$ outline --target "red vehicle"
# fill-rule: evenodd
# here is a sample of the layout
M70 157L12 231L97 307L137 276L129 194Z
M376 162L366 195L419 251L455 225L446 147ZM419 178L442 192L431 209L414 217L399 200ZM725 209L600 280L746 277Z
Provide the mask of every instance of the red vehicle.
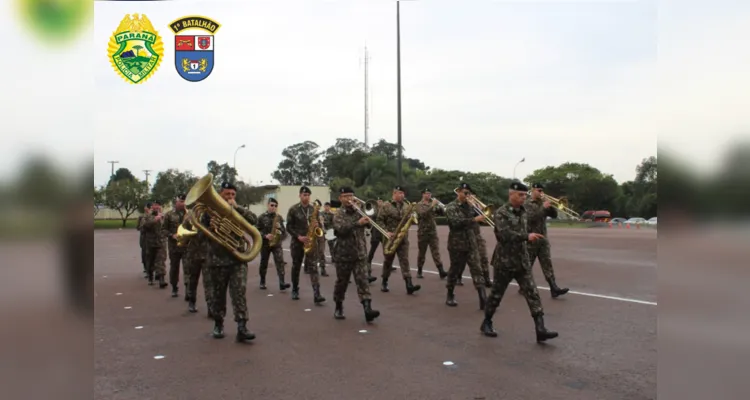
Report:
M587 222L593 221L594 222L608 222L611 218L611 212L604 210L588 210L583 213L580 220Z

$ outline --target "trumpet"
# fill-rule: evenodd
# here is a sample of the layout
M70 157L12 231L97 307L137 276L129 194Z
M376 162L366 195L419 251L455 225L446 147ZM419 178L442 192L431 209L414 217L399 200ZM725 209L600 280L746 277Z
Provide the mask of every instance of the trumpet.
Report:
M443 210L447 209L446 208L446 207L439 199L431 197L431 201L437 202L435 203Z
M468 196L472 206L477 214L485 216L485 222L489 224L490 226L495 227L493 219L495 209L495 205L486 205L478 199L475 195L472 194ZM454 189L454 192L458 194L458 189Z
M366 202L356 197L353 197L353 200L358 203L363 204L365 208L365 211L361 211L363 210L355 204L352 204L353 208L362 216L368 219L371 226L377 230L383 235L382 239L384 242L388 240L388 232L383 228L376 223L372 218L376 213L377 203L373 200ZM369 205L369 211L367 208ZM371 203L374 202L374 205Z

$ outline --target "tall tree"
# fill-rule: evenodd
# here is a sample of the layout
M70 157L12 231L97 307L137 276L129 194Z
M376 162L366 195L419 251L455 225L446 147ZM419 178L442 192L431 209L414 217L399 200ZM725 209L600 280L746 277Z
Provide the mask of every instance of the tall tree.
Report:
M152 188L152 193L153 199L161 201L165 204L171 202L178 194L185 193L197 182L198 178L189 171L180 171L176 169L168 169L157 174L156 179Z
M120 168L116 170L114 175L110 178L109 182L125 180L129 180L136 179L136 178L128 168Z
M105 201L104 192L104 188L102 187L94 187L93 199L94 211L94 217L96 217L100 211L102 206L104 206L104 199Z
M219 164L213 160L207 163L207 172L213 174L214 178L214 186L217 191L222 182L226 181L231 182L237 182L237 172L235 168L228 165L228 163Z
M289 146L282 151L283 160L278 165L277 170L272 173L271 177L277 180L283 185L301 185L305 183L312 185L319 185L324 184L325 179L325 169L321 158L322 154L317 143L310 141L307 141Z
M135 179L126 179L113 181L106 187L104 195L106 205L111 209L118 211L122 220L122 227L125 227L129 217L142 208L148 196L148 186L146 182Z
M537 170L525 178L526 182L532 183L537 182L545 184L545 192L551 196L559 198L566 197L570 208L580 213L587 210L609 210L616 209L618 200L620 196L620 187L611 175L606 174L587 164L567 162L556 167L550 166Z

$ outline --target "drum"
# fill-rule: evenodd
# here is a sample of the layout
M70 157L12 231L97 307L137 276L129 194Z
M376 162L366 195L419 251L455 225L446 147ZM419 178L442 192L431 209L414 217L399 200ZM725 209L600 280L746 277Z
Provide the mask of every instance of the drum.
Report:
M331 240L335 240L336 238L334 234L334 230L331 228L332 229L328 229L325 234L325 239L329 241Z

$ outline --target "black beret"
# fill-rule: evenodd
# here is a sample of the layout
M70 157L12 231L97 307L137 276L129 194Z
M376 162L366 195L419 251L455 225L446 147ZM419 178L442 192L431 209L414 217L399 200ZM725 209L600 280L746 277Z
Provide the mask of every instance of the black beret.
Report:
M176 199L184 201L185 199L186 201L186 194L178 194L176 197Z
M510 187L508 187L512 190L527 192L528 192L528 187L522 183L517 181L513 181L515 182L511 182Z
M532 186L532 188L537 189L544 189L544 188L543 184L539 183L533 183Z
M326 202L325 204L324 202L324 206L331 206L331 203L330 202Z
M341 195L342 194L354 194L354 192L353 188L345 186L343 187L341 187L339 191Z
M226 181L221 184L221 189L228 189L235 190L236 192L237 188L230 182Z
M429 188L426 188L421 191L422 194L427 193L431 193L431 192Z
M405 192L405 190L402 186L398 185L395 185L397 186L394 186L393 190L396 191L400 191Z
M269 204L273 203L274 204L278 204L277 200L274 198L269 198L268 203Z
M311 190L306 186L302 186L299 191L300 194L305 193L311 194Z
M467 190L471 192L473 192L473 191L469 184L464 182L459 185L459 189L462 189Z
M162 205L161 201L157 200L152 200L152 202L150 203L155 204Z
M147 205L145 206L150 208L152 206L152 202L148 202L145 204Z

